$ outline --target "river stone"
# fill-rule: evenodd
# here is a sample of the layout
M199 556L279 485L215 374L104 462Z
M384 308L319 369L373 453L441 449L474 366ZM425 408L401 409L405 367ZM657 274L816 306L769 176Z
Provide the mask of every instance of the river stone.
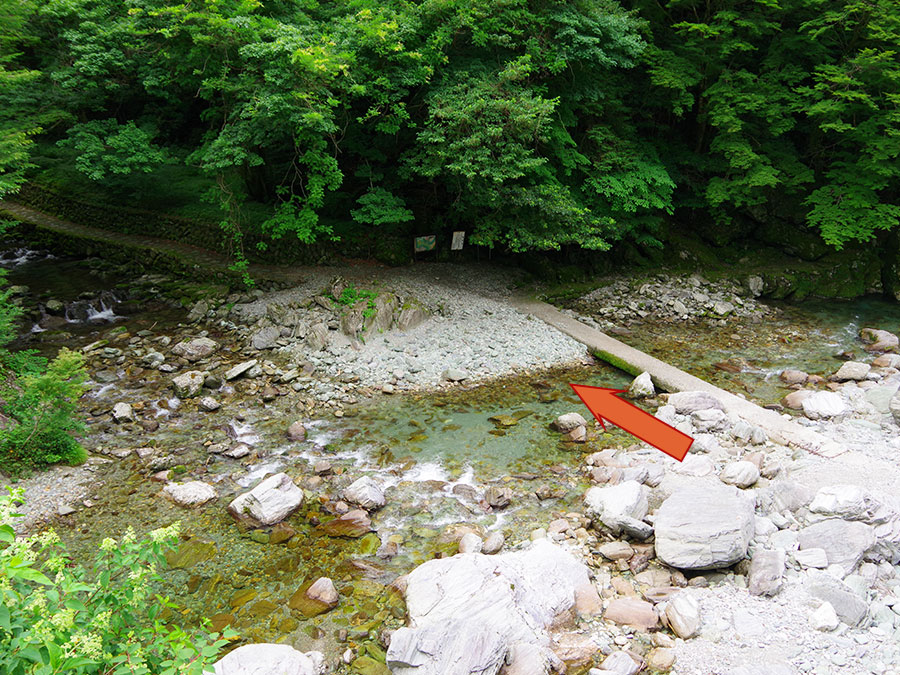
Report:
M453 382L457 382L465 380L469 378L468 373L464 370L457 368L448 368L443 371L441 375L442 380Z
M329 332L327 324L323 323L318 323L311 326L306 336L307 345L310 351L315 352L323 350L329 344Z
M719 475L720 480L725 483L731 485L741 488L748 488L757 482L760 478L760 474L759 470L755 464L749 461L744 460L727 464Z
M252 368L257 365L258 362L255 358L236 365L227 371L224 376L226 381L233 380L249 371Z
M208 412L212 412L219 409L221 405L216 399L210 396L206 396L201 398L197 406L202 410Z
M505 543L505 538L502 532L498 531L493 531L484 541L481 552L488 555L493 555L499 552L503 547Z
M217 493L214 487L202 481L191 481L184 483L170 483L163 488L163 492L167 497L180 506L189 507L198 506L204 504L217 498Z
M869 609L866 602L839 580L825 572L809 572L810 576L806 583L806 590L811 596L831 604L838 617L850 626L858 626L865 618Z
M874 359L872 363L873 366L881 368L893 368L900 369L900 354L888 353L890 354L883 354Z
M862 558L863 554L875 544L875 537L873 528L865 523L857 522L851 522L836 518L832 518L811 525L799 531L799 549L819 548L825 550L829 565L838 565L843 569L845 574L850 574Z
M898 391L891 399L889 403L889 410L894 420L900 425L900 391Z
M290 477L284 473L279 473L265 479L250 491L240 495L229 504L228 509L233 517L253 527L272 525L285 519L300 507L304 499L303 491L295 485Z
M871 404L879 414L887 414L891 412L890 404L891 400L898 390L898 386L894 384L895 385L876 386L866 390L864 395L867 402Z
M305 426L301 421L294 421L289 427L286 433L289 440L297 442L305 441L307 434Z
M211 542L207 542L196 539L191 539L179 545L177 549L166 552L165 556L168 566L173 569L188 569L202 562L213 559L217 553L217 547Z
M591 669L588 675L635 675L640 672L642 666L624 651L614 651L602 661L602 669Z
M813 393L811 390L800 390L794 391L786 395L781 401L785 408L795 410L801 410L803 407L803 401Z
M354 509L336 518L321 525L320 527L322 531L331 536L339 536L355 538L361 537L372 530L371 521L365 510L359 509Z
M253 334L250 340L250 344L253 349L260 350L264 350L274 348L281 335L280 328L273 326L269 326L261 329Z
M784 369L779 375L780 380L786 384L790 385L803 384L807 382L809 376L806 372L794 369Z
M878 499L866 489L856 485L833 485L821 488L816 494L809 506L809 510L814 513L850 520L859 520L874 524L889 521L894 514Z
M197 395L201 391L204 380L204 373L195 370L186 372L173 378L172 382L175 393L179 398L191 398Z
M781 550L756 550L752 557L748 575L748 591L753 595L774 596L781 590L785 565L785 552Z
M846 381L851 380L856 381L860 381L865 379L871 369L870 365L864 363L852 361L846 361L840 368L834 376L835 381Z
M176 344L172 349L172 353L182 357L191 362L197 361L210 355L216 351L219 347L218 343L207 337L201 337L187 341L183 341Z
M650 374L645 371L636 377L632 382L629 388L629 393L632 397L641 398L653 397L656 393Z
M900 342L900 338L896 335L884 330L869 328L861 328L860 333L861 339L868 343L865 348L871 351L896 351Z
M721 402L711 394L701 391L687 391L683 392L677 392L669 395L667 403L675 408L675 413L688 415L697 411L715 408L724 412L725 408Z
M816 391L803 399L801 404L804 414L811 419L825 419L845 414L848 410L843 400L838 394L828 391Z
M825 550L820 548L806 548L808 549L798 550L793 552L793 556L796 562L804 568L812 568L825 569L828 565L828 559Z
M713 312L718 315L721 316L727 315L735 310L735 306L731 303L726 301L716 301L713 305Z
M687 639L695 635L698 631L701 623L700 608L698 600L687 591L681 591L671 598L667 603L665 611L667 622L677 636L683 639Z
M412 306L402 308L399 314L397 321L397 328L401 331L407 331L416 327L425 321L429 315L427 311L420 307Z
M622 531L625 519L642 520L648 513L648 489L637 481L629 480L610 487L591 487L584 495L585 513L588 517L599 521L614 532L618 533Z
M339 594L334 585L333 581L327 577L319 577L306 591L306 596L310 599L321 603L329 607L333 607L337 605L339 601Z
M481 538L473 532L467 532L460 538L458 548L458 553L480 553L483 548L483 543Z
M838 628L840 621L832 605L828 602L823 602L819 608L810 613L809 618L810 626L815 630L825 632L829 632Z
M622 625L629 625L638 630L647 631L658 626L658 616L651 603L632 597L625 597L611 600L603 616L604 620L613 622Z
M580 414L576 412L571 412L560 415L554 422L553 425L556 430L562 433L570 432L580 426L586 426L587 423L584 417Z
M587 567L568 552L546 539L539 539L524 550L492 556L461 554L448 558L430 560L408 574L405 593L408 612L408 625L393 632L387 654L387 665L393 675L496 675L510 658L505 668L530 675L543 675L547 670L524 670L518 663L520 651L512 646L533 645L546 657L538 661L548 665L556 660L551 651L548 629L557 617L576 611L579 605L599 609L599 597L589 578Z
M722 485L703 485L683 487L663 502L657 511L655 523L655 546L657 555L665 564L682 569L713 569L732 565L745 557L755 530L753 502L734 487Z
M113 406L112 415L113 420L118 423L133 422L134 418L133 410L130 404L123 402L118 402Z
M326 671L325 657L322 653L315 651L303 653L288 645L264 643L257 643L242 646L229 653L213 665L213 675L323 675Z
M344 489L342 493L344 499L349 502L357 505L369 511L376 510L384 506L386 502L383 490L370 476L363 476L355 481Z

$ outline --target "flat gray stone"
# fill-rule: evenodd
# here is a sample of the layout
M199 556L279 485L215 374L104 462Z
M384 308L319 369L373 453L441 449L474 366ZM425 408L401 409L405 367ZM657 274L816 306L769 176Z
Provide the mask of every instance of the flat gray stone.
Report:
M836 518L832 518L813 524L799 531L799 549L805 549L816 548L825 550L829 566L835 564L840 565L846 574L851 573L862 558L863 554L875 544L875 535L872 527L862 522L851 522Z

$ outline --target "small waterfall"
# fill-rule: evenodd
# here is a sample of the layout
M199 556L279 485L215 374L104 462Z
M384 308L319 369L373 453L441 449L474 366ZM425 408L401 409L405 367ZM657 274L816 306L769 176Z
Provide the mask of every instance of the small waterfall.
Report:
M65 320L70 323L90 323L95 324L112 322L122 317L115 313L115 308L119 303L118 298L110 291L104 291L96 298L78 300L67 304L65 311Z
M38 260L43 260L54 259L53 255L46 251L23 248L17 248L12 250L0 251L0 266L10 268L14 267Z

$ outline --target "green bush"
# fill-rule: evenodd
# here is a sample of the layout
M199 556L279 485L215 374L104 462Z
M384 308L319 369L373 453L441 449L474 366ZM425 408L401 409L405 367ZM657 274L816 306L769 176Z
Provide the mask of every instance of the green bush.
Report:
M64 348L51 362L31 351L10 352L6 347L14 338L21 309L12 302L9 291L0 289L0 470L15 475L27 470L61 462L76 464L85 461L86 453L74 436L83 431L83 424L76 414L77 400L85 390L86 375L82 355ZM0 285L5 281L0 274Z
M22 491L11 491L0 499L0 672L10 675L91 674L128 675L201 675L231 638L236 637L231 630L222 635L203 631L194 636L163 621L163 613L175 607L167 598L152 594L150 586L158 580L157 566L164 564L164 552L178 542L178 523L154 531L140 541L130 528L119 542L107 537L100 545L91 569L72 563L53 529L36 536L16 537L11 522L14 506Z

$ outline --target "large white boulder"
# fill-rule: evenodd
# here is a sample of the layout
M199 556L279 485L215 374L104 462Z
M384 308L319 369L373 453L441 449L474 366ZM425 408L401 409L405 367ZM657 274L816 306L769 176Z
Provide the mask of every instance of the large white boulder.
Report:
M315 651L303 653L288 645L280 644L259 643L245 645L234 650L214 664L213 675L323 675L326 671L325 659L322 653Z
M272 525L285 519L300 507L304 499L303 491L293 483L292 479L286 473L279 473L265 479L250 491L240 495L231 502L228 507L229 512L237 519L253 527L264 525Z
M801 403L804 414L811 419L825 419L841 415L847 413L848 409L844 401L838 394L828 391L816 391L803 399Z
M492 556L470 553L425 562L408 575L405 594L408 612L408 625L394 632L387 653L387 664L393 675L496 675L502 667L531 675L543 675L556 660L551 650L549 628L556 618L570 612L599 613L599 595L589 579L587 567L568 552L546 539L539 539L524 550ZM525 670L516 662L520 656L533 665Z
M670 566L682 569L713 569L732 565L746 556L749 544L755 533L754 503L733 486L700 484L682 488L666 499L657 511L655 523L655 547L658 558Z

